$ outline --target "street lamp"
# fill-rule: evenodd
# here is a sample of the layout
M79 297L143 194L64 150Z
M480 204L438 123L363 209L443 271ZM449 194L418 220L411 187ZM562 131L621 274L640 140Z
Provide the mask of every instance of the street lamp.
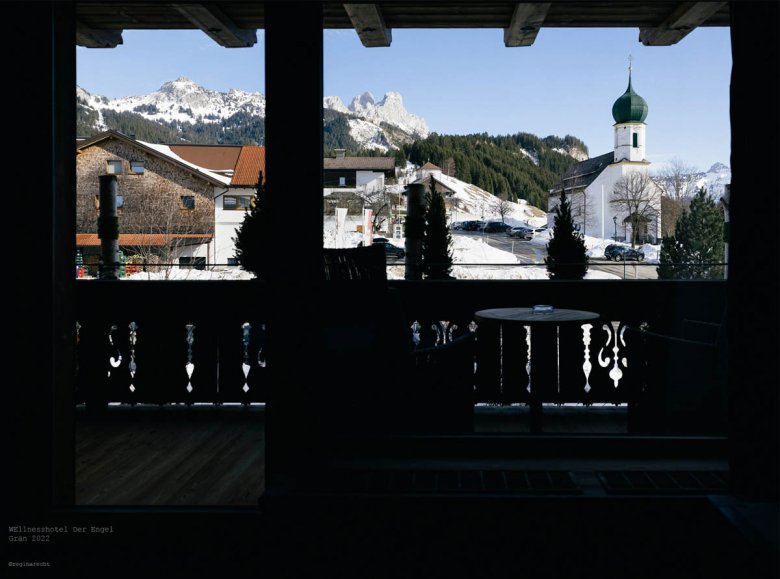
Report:
M613 216L614 232L613 240L616 241L617 241L617 215Z

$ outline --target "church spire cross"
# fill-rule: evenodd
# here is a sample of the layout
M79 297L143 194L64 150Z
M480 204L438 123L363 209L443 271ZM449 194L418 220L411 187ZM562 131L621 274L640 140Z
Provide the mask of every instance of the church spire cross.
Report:
M628 57L629 63L628 71L629 69L629 75L631 75L632 69L632 56L630 53Z

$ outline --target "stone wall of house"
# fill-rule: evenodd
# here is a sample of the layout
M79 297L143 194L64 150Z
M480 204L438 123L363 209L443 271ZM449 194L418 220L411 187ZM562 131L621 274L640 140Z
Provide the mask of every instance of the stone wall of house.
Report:
M121 159L123 167L122 174L117 175L118 195L122 196L123 206L118 212L121 233L214 233L214 185L169 162L118 139L109 138L78 152L76 160L77 166L77 233L96 233L98 212L96 198L99 193L99 176L107 173L107 161ZM144 174L131 174L130 161L144 161ZM194 208L188 210L182 201L182 196L195 196Z

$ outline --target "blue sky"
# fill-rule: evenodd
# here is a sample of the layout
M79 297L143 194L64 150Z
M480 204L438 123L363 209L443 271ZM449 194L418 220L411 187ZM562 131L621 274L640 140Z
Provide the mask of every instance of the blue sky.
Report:
M645 47L638 42L638 29L564 29L544 28L532 47L504 48L501 30L394 30L391 48L363 48L353 30L325 31L324 95L338 96L348 105L352 98L368 90L378 100L388 91L400 92L407 110L423 117L433 131L445 134L489 133L494 135L528 132L541 136L570 134L583 139L593 156L611 151L613 140L611 106L627 86L628 56L633 56L633 88L648 102L647 133L647 156L658 167L674 156L703 171L715 162L730 163L729 93L731 62L729 28L699 28L672 47ZM199 31L124 31L124 44L114 49L77 49L77 82L87 91L112 98L150 93L167 81L183 75L210 89L225 91L231 88L264 92L263 30L259 30L257 46L246 49L223 49Z

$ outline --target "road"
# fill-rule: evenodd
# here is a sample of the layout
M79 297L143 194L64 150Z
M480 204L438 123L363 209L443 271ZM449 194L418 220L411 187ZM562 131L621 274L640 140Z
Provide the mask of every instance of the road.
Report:
M543 265L546 251L543 246L515 238L511 238L502 233L490 233L486 234L481 232L456 230L451 234L464 236L482 238L493 247L512 253L519 259L520 263L533 263ZM639 263L634 261L624 262L612 262L603 258L591 257L589 266L591 270L603 271L625 279L657 279L656 264Z

